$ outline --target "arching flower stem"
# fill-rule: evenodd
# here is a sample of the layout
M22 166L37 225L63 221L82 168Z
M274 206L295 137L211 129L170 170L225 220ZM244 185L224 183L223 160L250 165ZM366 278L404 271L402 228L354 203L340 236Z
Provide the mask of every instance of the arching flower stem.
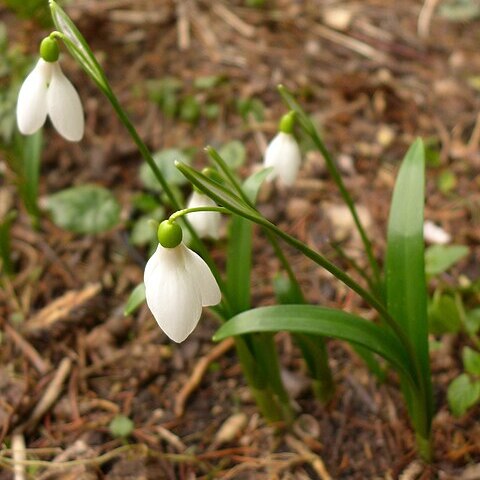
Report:
M173 222L182 217L190 213L201 212L217 212L225 214L232 214L232 212L227 209L223 207L217 206L204 206L200 207L187 208L182 209L175 212L169 217L168 221Z

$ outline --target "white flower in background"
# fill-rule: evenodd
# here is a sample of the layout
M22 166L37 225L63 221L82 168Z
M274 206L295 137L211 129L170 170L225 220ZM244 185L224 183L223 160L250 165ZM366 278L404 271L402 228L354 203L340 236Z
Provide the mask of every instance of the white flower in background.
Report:
M431 221L424 221L424 229L423 227L425 241L429 243L434 244L444 245L450 243L452 239L450 234L440 227Z
M290 112L282 117L278 133L269 144L265 153L264 160L264 168L273 167L273 172L269 175L268 180L272 180L278 177L281 182L287 186L292 186L296 180L301 163L301 154L299 146L295 138L292 133L294 122L294 112Z
M221 292L215 279L208 266L202 258L183 244L181 227L166 220L160 224L158 232L159 244L155 252L147 263L144 274L147 304L160 327L170 339L178 343L183 342L195 328L201 316L203 306L217 305L221 300Z
M200 212L194 212L187 215L188 220L201 238L209 237L215 240L219 238L220 229L221 215L219 212L207 212L204 211ZM195 190L194 190L187 203L187 208L208 207L216 207L217 205L211 198Z
M70 141L79 141L84 135L84 117L82 105L78 94L72 84L64 75L58 62L59 49L55 40L48 37L42 41L40 49L41 57L33 70L27 77L21 87L18 98L16 114L18 127L21 133L27 135L33 134L43 126L48 115L55 129L66 139Z

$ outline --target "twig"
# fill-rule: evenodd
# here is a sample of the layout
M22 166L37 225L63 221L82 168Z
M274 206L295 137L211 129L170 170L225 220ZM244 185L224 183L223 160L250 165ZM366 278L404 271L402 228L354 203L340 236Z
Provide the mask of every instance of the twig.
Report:
M286 435L286 443L304 458L312 467L322 480L332 480L332 478L328 472L322 459L316 454L311 451L306 445L290 435Z
M28 332L48 328L58 321L69 317L69 313L76 308L77 308L98 294L101 289L100 283L94 283L88 285L81 290L75 290L67 292L59 298L52 302L41 310L30 320L26 322L25 329Z
M5 321L4 327L5 333L13 340L16 345L24 354L28 358L32 364L40 374L44 375L50 370L50 366L48 362L44 361L40 355L32 345L26 340L9 324Z
M221 3L216 2L212 2L212 9L218 16L239 33L247 38L251 38L255 37L256 33L256 28L248 24L241 19L231 11L227 7Z
M340 33L322 25L317 24L312 29L315 33L326 39L349 49L365 57L378 62L384 62L388 61L388 57L368 44L344 34Z
M20 431L32 431L38 422L52 406L60 395L63 385L70 372L72 363L70 359L67 357L61 361L53 379L47 388L43 396L38 403L27 422L20 427Z
M234 341L232 338L228 338L215 347L206 355L199 360L194 369L191 376L187 382L182 388L175 400L174 412L177 417L179 417L183 415L185 409L185 405L189 397L201 383L203 377L211 363L223 355L234 346Z
M12 436L12 451L14 466L14 480L25 480L25 466L22 462L26 461L26 455L25 442L24 437L22 433L14 433Z
M177 13L177 34L178 44L179 50L183 51L189 49L191 44L190 27L190 22L188 17L187 6L185 0L177 0L176 15Z
M425 0L419 15L417 25L417 32L420 38L425 39L429 36L430 30L431 20L439 0Z

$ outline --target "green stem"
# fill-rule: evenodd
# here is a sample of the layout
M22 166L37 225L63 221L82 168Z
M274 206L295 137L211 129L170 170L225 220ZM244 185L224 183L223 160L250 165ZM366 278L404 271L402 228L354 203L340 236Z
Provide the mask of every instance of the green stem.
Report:
M416 436L416 442L419 454L421 458L425 461L429 463L432 461L432 446L431 437L426 438L417 433Z
M313 380L314 391L320 401L325 402L331 399L334 393L334 384L331 370L329 366L325 340L322 336L316 337L317 342L303 342L302 354L306 358L306 362ZM280 261L289 278L290 281L294 288L295 296L295 301L299 303L306 303L301 287L287 258L274 235L267 229L262 227L277 257ZM214 160L243 200L251 208L258 212L254 203L246 194L238 180L219 153L213 147L207 146L206 150L210 157ZM308 362L307 357L316 359Z
M193 207L175 211L169 218L169 222L173 222L182 217L191 213L200 212L217 212L225 214L231 214L231 212L224 207L214 206L202 206L198 207Z
M266 228L295 248L320 266L324 268L363 298L370 306L377 310L387 324L397 336L405 347L411 359L415 362L415 356L413 348L406 334L389 313L385 306L370 293L362 287L352 278L341 270L319 253L311 249L302 242L283 231L270 222L257 211L250 207L239 204L243 199L235 198L234 194L226 189L190 167L184 164L178 163L177 167L190 181L193 184L206 193L214 200L218 203L227 206L229 210ZM415 371L418 374L420 370Z
M324 157L328 169L352 215L354 222L363 242L376 283L380 286L381 280L380 269L373 253L372 245L366 233L358 215L355 205L345 185L338 169L331 155L317 131L314 125L303 110L282 85L278 87L280 93L290 108L298 114L302 126L306 133L308 134Z
M267 376L267 371L264 367L263 362L258 362L251 350L258 351L261 346L251 334L247 336L235 337L235 344L238 357L246 380L254 397L258 407L263 417L269 422L277 422L285 419L284 410L270 388Z
M178 201L172 190L157 166L149 150L139 135L126 113L123 109L114 93L109 89L108 95L105 91L107 97L119 118L129 133L144 159L147 163L175 209L179 210L183 208ZM187 219L184 220L185 225L191 235L193 248L198 251L211 270L225 298L227 294L226 287L218 269L209 252Z

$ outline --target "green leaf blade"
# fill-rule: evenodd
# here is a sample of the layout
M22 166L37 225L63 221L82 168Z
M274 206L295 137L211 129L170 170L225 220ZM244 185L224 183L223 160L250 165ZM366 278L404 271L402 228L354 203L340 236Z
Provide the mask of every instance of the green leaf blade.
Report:
M104 92L109 92L109 86L102 69L96 59L83 36L63 9L54 1L50 0L49 3L53 21L56 27L64 36L64 42L67 48L72 55L80 64L84 70Z
M275 332L283 330L295 333L299 333L319 335L341 339L360 345L384 357L415 384L416 380L414 367L397 337L384 327L379 326L360 317L338 310L310 305L280 305L282 306L263 307L247 311L237 315L221 326L214 336L214 341L219 341L230 336L234 336L258 332Z
M253 226L252 222L240 216L234 215L231 221L229 232L229 239L227 251L227 287L232 305L233 313L239 313L248 309L251 307L251 281ZM242 187L243 191L250 201L254 204L259 190L269 171L264 170L260 170L246 179Z
M433 407L428 341L427 291L426 287L424 241L423 235L425 182L425 157L422 139L417 139L412 145L405 156L399 171L393 195L388 226L386 269L387 306L389 312L403 330L411 344L422 383L422 401L425 405L414 405L413 392L408 391L408 386L404 385L404 391L415 428L425 436L429 436Z
M128 299L124 308L124 315L126 316L130 315L136 310L145 302L146 298L145 288L145 284L142 282L135 287L132 291Z

